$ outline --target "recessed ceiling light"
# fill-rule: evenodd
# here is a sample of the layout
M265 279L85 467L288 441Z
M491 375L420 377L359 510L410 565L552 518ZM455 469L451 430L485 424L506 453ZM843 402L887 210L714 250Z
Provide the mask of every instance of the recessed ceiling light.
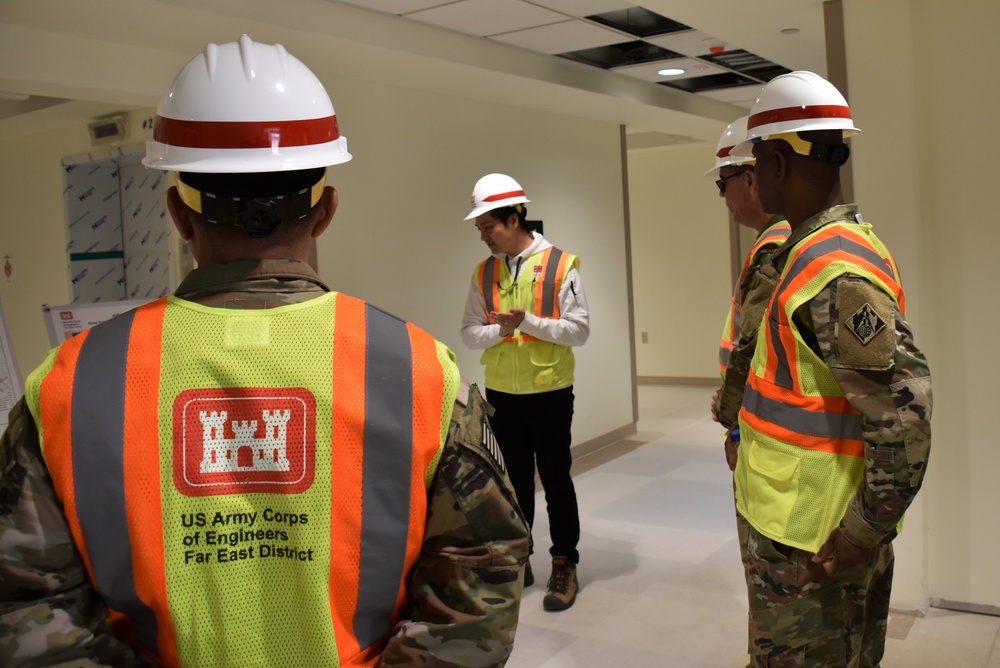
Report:
M790 35L798 34L801 31L797 28L787 28L780 30L781 34Z
M681 68L668 68L657 71L660 76L676 76L684 74L685 70Z

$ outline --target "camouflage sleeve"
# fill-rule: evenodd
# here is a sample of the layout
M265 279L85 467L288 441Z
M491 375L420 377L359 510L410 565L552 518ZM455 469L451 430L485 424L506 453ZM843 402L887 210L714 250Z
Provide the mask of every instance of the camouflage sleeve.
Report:
M0 440L0 665L21 667L62 666L84 667L138 665L133 649L107 632L106 624L107 608L89 581L83 561L70 536L69 528L41 458L38 434L23 398L11 411L8 428Z
M839 528L853 544L869 547L893 538L905 511L921 487L929 455L931 436L930 425L932 401L930 373L927 360L915 344L911 330L895 303L885 292L862 278L842 276L824 289L808 306L817 345L849 403L861 413L865 456L865 472L860 488L850 503Z
M714 408L720 424L730 430L737 425L743 395L756 345L759 328L778 279L778 273L770 262L770 253L775 247L767 247L755 255L739 290L741 297L738 338L730 355L720 390L714 402Z
M504 666L512 649L522 590L523 566L528 556L528 530L507 477L503 462L487 420L488 406L474 384L469 389L467 402L460 394L429 499L429 511L423 548L412 578L413 608L410 618L399 623L384 653L380 666L406 666L483 668Z

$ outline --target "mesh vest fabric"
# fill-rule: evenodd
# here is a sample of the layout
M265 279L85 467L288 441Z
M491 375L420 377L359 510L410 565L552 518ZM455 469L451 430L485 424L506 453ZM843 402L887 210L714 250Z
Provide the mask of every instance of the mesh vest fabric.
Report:
M885 246L873 235L869 224L833 223L821 228L792 248L762 323L740 414L741 448L735 473L737 509L761 533L782 543L815 553L839 523L850 500L858 488L865 465L860 413L851 406L826 363L806 343L791 316L837 277L846 274L863 277L886 292L902 310L905 302L895 263Z
M560 289L571 268L579 268L579 258L552 246L524 259L516 283L506 263L491 257L478 266L475 275L478 286L484 297L487 311L509 312L512 308L520 308L542 318L558 318L560 314L558 297ZM575 357L571 347L542 340L515 330L512 336L484 351L480 360L485 370L485 384L488 389L515 394L529 394L555 390L572 385L574 379Z
M269 666L372 665L406 602L405 578L419 553L426 513L426 491L440 455L459 382L451 352L423 331L348 296L334 293L307 302L259 311L216 309L170 297L138 310L129 319L115 319L67 343L29 380L30 398L40 418L44 455L92 580L108 602L116 629L168 665ZM89 444L87 434L114 434L116 422L120 443ZM85 390L121 387L117 420L114 392Z

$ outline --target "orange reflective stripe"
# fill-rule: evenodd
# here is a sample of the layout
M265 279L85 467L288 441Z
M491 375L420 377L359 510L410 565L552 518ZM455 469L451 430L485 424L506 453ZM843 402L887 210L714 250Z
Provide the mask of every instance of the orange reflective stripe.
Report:
M361 547L361 516L358 510L362 506L363 486L364 429L366 414L366 358L367 352L365 306L364 301L342 294L337 294L334 317L335 357L333 361L333 396L331 460L331 545L336 546L330 553L330 585L329 589L331 616L341 665L362 666L375 664L359 656L360 648L353 626L357 602Z
M89 554L77 514L73 462L72 435L72 414L64 408L71 405L73 382L80 350L89 333L89 329L61 345L53 367L42 381L40 409L43 428L42 438L45 463L53 480L53 486L60 496L72 535L86 566L89 578L94 579ZM70 444L69 447L54 448L44 447L50 443Z
M864 458L864 444L862 440L852 439L832 439L828 437L802 434L798 432L762 419L749 411L743 410L740 416L741 421L759 433L765 433L786 443L811 450Z
M792 391L770 383L751 374L745 389L739 417L752 429L790 444L811 449L853 456L864 456L863 441L859 438L861 434L861 415L844 396L826 397L811 395L797 395Z
M166 665L179 665L176 638L169 607L164 557L165 551L162 518L159 421L159 396L163 324L166 302L165 298L137 309L129 342L125 397L124 447L127 466L124 471L125 495L130 507L128 515L130 534L143 536L142 540L132 541L133 565L136 593L155 613L157 620L157 647L160 660Z
M484 298L486 314L489 323L493 323L494 321L490 313L498 310L500 304L499 283L499 272L496 258L490 257L478 266L477 273L477 280L479 289Z

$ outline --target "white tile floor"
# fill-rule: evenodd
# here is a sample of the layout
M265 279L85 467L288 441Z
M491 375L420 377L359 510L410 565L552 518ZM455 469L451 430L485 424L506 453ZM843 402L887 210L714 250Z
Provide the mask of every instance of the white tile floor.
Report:
M535 530L536 554L532 561L537 584L525 590L515 648L507 665L511 668L737 668L746 666L746 596L733 515L731 477L722 455L720 429L707 415L712 388L640 385L638 434L630 440L577 462L574 469L582 520L580 594L574 607L561 613L544 612L541 604L548 573L548 527L540 492ZM891 615L891 628L883 668L1000 668L1000 618L933 609L923 618Z

